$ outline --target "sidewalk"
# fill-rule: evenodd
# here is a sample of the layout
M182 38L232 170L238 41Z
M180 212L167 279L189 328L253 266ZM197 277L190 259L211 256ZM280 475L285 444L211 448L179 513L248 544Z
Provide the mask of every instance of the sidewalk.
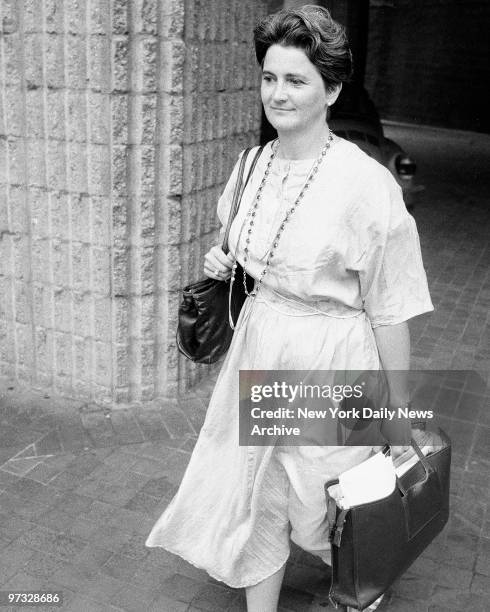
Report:
M61 609L74 612L122 611L196 612L245 611L243 593L210 579L206 574L163 550L144 548L146 535L173 495L183 475L204 416L213 380L202 385L183 400L156 403L149 409L123 409L106 412L93 406L26 393L13 386L0 394L0 590L61 590L65 601ZM488 380L490 369L490 203L490 178L483 174L490 158L490 139L485 136L417 131L390 125L386 131L409 151L419 164L419 183L425 184L414 209L436 312L411 321L414 368L475 370ZM488 388L460 386L457 376L444 392L447 409L441 420L453 441L452 511L449 525L395 587L389 612L487 612L490 592L490 421ZM280 603L282 612L322 612L328 610L328 582L324 564L295 547L289 563Z

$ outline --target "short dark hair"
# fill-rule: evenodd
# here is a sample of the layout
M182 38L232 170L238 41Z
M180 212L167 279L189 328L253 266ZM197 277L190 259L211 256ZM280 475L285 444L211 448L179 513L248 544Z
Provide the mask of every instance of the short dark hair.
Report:
M258 63L262 66L267 50L274 44L302 48L309 59L319 71L323 79L327 91L331 90L341 83L349 80L352 73L352 57L344 27L333 20L328 10L322 7L314 5L306 5L299 8L281 10L262 19L254 29L255 51Z

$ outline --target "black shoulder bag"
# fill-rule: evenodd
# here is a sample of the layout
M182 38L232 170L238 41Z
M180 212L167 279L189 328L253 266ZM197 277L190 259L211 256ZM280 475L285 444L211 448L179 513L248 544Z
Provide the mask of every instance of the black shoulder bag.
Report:
M229 348L234 331L230 325L230 318L236 323L246 297L245 290L242 282L234 282L232 295L229 296L230 282L206 278L183 288L183 298L179 308L176 339L178 350L193 362L210 364L216 362ZM223 252L228 253L228 239L231 226L239 208L241 197L264 147L259 147L250 167L246 180L242 182L246 163L251 148L246 149L241 158L229 216L222 244ZM241 279L243 275L243 270L239 264L236 271L237 278ZM253 278L246 279L253 284Z

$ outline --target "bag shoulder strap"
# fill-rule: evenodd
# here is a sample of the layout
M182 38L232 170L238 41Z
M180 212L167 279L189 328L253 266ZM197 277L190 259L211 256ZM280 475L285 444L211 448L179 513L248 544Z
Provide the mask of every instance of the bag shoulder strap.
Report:
M244 182L243 181L243 177L248 156L252 148L245 149L242 155L239 166L238 175L233 194L232 202L222 245L222 250L227 254L229 250L228 245L228 239L231 226L239 208L242 195L255 167L264 147L260 146L257 151L251 164L248 173Z

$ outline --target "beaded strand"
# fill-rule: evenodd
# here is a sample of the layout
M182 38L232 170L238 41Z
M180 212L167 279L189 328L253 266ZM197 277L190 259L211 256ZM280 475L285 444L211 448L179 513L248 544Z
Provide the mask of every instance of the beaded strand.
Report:
M276 141L276 146L272 148L272 152L259 187L253 204L247 215L250 219L248 225L245 241L243 261L243 282L245 294L250 297L255 297L260 289L263 279L266 274L279 243L282 234L288 221L299 205L319 169L319 166L325 157L333 139L330 129L328 139L319 156L316 160L300 192L293 205L287 212L277 231L267 257L264 268L261 272L256 285L253 290L249 292L246 281L247 275L246 265L249 260L249 246L254 224L254 218L261 199L263 190L279 145L279 140ZM232 268L230 291L235 279L237 264L236 260Z

